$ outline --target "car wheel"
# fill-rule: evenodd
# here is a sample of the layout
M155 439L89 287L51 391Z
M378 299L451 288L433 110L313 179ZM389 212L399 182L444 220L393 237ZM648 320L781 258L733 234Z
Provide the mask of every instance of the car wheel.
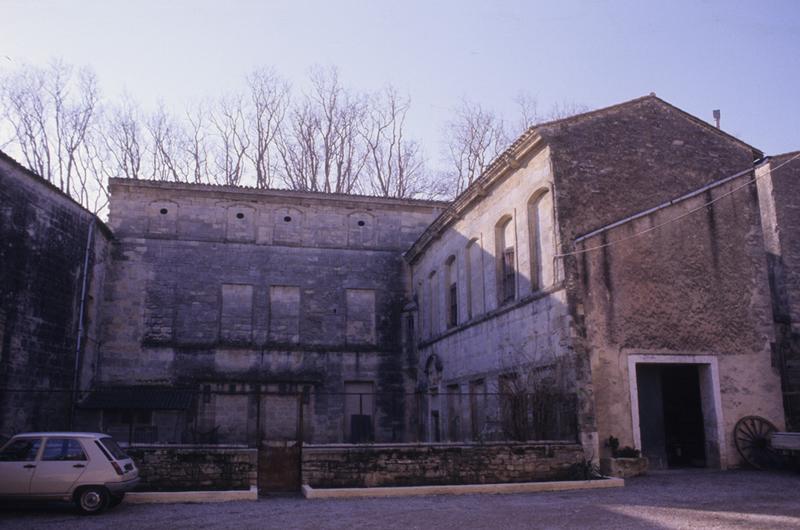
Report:
M118 505L123 501L125 493L120 493L122 494L115 495L111 495L109 499L109 507L113 508L114 507Z
M109 496L107 492L104 488L95 486L82 488L77 491L75 501L77 507L80 513L86 515L91 515L98 514L105 510L109 503Z

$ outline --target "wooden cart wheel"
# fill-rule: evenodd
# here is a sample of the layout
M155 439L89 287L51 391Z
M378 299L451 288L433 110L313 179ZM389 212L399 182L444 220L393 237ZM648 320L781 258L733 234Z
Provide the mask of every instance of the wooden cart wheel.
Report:
M772 449L770 443L770 435L778 430L770 421L758 416L747 416L740 419L736 424L734 430L734 439L737 450L745 462L756 469L773 469L781 466L781 455Z

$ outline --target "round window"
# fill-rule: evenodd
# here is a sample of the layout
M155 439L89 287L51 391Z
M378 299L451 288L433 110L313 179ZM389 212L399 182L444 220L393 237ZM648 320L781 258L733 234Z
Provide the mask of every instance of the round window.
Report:
M283 218L284 222L291 222L292 219L291 216L286 216Z
M365 226L365 221L361 220L360 220L357 222L358 226L362 227Z
M238 219L242 219L244 218L244 214L240 212L236 214L236 218Z
M166 208L161 208L160 210L160 214L165 215L169 212L168 211Z

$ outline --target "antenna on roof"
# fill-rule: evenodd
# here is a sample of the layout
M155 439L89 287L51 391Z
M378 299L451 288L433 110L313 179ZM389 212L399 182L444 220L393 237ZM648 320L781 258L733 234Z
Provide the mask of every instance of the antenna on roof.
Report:
M713 110L713 117L715 121L715 124L718 129L720 128L720 123L721 113L720 109L717 109Z

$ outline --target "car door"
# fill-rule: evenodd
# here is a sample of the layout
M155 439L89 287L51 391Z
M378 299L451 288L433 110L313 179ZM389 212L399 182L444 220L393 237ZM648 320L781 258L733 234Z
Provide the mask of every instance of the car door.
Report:
M59 437L57 438L46 438L42 452L31 481L30 490L30 495L48 495L69 493L73 485L85 471L88 463L88 458L78 438Z
M42 442L42 438L15 438L6 444L0 452L0 495L29 495L31 481L36 467L36 460Z

